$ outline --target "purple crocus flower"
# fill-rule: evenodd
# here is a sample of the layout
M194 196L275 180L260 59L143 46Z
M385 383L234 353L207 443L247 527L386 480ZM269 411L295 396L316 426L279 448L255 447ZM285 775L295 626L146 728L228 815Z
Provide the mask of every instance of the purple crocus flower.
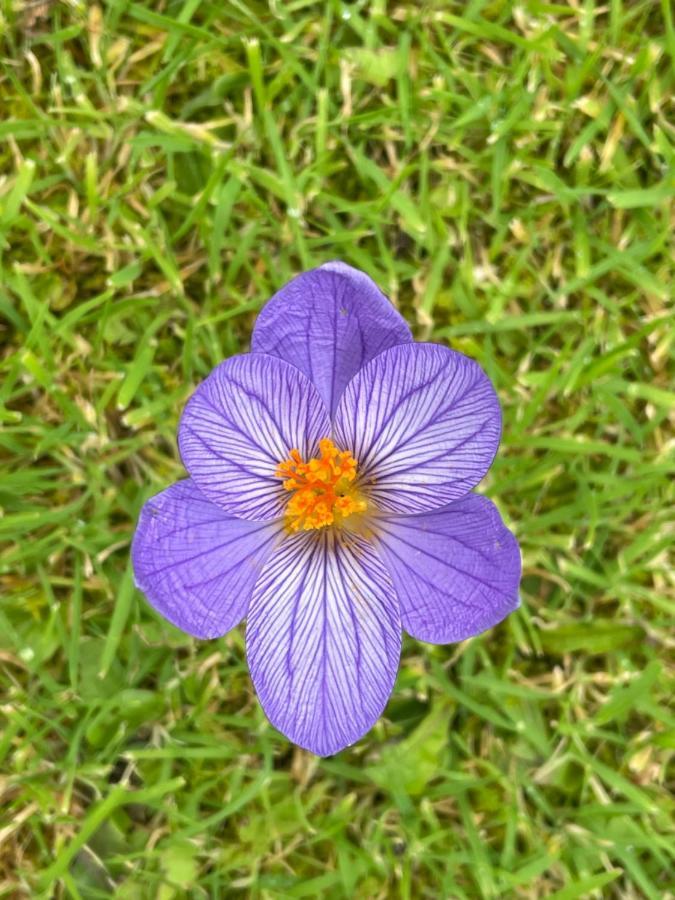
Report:
M392 691L399 663L402 629L424 642L443 643L463 640L495 625L518 606L520 548L489 499L470 492L485 475L497 450L501 429L500 403L488 378L476 362L441 345L413 342L409 327L368 276L344 264L334 261L294 278L261 310L252 337L252 352L226 359L202 382L186 405L179 427L179 449L189 477L148 500L142 511L131 551L136 582L154 608L180 629L201 639L222 636L245 618L248 663L258 696L268 719L292 741L320 756L333 754L360 738L379 718Z

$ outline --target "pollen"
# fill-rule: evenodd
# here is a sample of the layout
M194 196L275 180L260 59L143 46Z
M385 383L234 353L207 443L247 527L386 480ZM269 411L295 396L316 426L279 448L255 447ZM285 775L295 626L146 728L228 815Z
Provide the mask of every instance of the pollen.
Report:
M275 475L283 479L283 487L292 494L286 508L286 524L291 531L310 530L333 525L341 526L348 517L365 511L367 505L356 489L357 462L349 451L339 450L328 437L319 442L320 455L305 462L297 449L291 449L288 459L278 465Z

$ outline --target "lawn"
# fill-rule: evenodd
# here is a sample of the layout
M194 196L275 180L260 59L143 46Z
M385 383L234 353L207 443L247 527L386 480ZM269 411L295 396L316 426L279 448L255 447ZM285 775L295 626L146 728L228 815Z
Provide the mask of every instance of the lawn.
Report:
M675 897L672 764L675 736L673 657L672 481L673 201L675 194L675 26L669 0L470 2L131 0L0 1L0 897L135 898L654 898ZM504 410L504 436L496 463L479 489L493 498L523 547L522 607L499 627L461 645L431 646L406 638L395 692L378 726L352 748L324 761L294 747L267 723L249 682L242 627L215 642L190 639L156 615L133 586L128 549L143 501L184 475L174 438L181 409L197 383L224 357L247 350L256 311L292 275L335 257L369 272L407 318L417 338L440 341L477 359L497 386Z

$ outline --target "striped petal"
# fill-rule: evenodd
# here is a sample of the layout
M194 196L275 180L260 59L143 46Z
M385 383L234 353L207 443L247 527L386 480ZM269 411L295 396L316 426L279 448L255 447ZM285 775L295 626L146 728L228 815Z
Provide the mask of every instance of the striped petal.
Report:
M288 457L290 450L298 449L304 458L316 455L319 440L330 433L330 423L325 407L314 386L300 371L280 359L260 354L234 356L216 367L195 392L185 408L179 427L179 447L184 464L200 490L207 498L235 516L256 521L273 519L282 515L288 496L275 472L277 465Z
M206 499L190 479L175 484L149 500L142 509L132 545L132 559L136 585L146 596L151 605L175 626L196 637L211 638L223 635L241 621L246 614L253 586L279 535L279 525L248 522L232 517Z
M394 684L400 655L401 635L398 607L390 579L372 547L359 536L336 535L329 530L291 535L270 559L254 590L247 622L247 651L250 670L262 707L273 725L297 744L321 756L333 754L356 741L371 728L384 709Z
M384 352L360 370L347 387L338 407L334 422L335 443L352 452L359 464L360 483L376 507L388 512L409 514L439 508L463 496L482 479L494 458L501 434L501 413L498 399L490 381L478 364L466 356L439 345L418 343L398 346Z
M445 643L463 640L496 625L519 605L518 591L521 569L520 551L516 539L504 525L494 504L484 496L472 494L440 510L412 516L384 517L378 520L378 550L393 580L400 604L403 627L415 638L433 643Z
M348 382L365 363L389 347L412 340L409 326L367 274L335 260L298 276L283 287L265 306L258 317L252 337L252 350L279 357L296 366L312 380L332 415Z

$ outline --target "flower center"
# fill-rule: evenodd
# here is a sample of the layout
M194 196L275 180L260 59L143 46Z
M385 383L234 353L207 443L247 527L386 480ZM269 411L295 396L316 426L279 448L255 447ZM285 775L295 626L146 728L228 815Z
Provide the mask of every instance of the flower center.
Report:
M367 504L359 495L353 484L356 478L357 462L349 451L340 451L328 437L319 442L320 456L304 462L298 449L291 450L288 459L278 465L275 475L284 479L283 488L293 493L286 507L286 522L291 531L318 529L333 524L340 525L348 516L365 511Z

